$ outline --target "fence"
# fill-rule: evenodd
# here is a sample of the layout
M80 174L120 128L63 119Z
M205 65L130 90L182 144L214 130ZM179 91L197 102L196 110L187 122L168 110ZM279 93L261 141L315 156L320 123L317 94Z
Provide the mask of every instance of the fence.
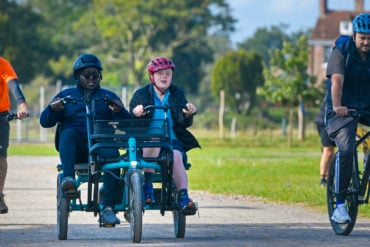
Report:
M51 128L42 128L39 123L40 114L45 107L49 102L52 97L58 92L67 87L61 87L60 83L58 83L54 86L41 86L37 87L29 85L21 87L25 95L30 112L30 117L26 119L21 120L15 120L10 122L11 128L10 140L16 142L52 142L54 139L55 127ZM103 87L115 92L119 96L120 96L127 109L128 109L129 100L131 97L134 88L124 87ZM12 107L11 111L16 113L17 109L13 99L12 99Z

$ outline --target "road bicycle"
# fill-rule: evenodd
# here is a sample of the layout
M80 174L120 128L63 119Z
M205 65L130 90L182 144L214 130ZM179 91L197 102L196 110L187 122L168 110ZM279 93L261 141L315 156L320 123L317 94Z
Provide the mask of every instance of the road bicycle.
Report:
M345 201L351 221L342 224L334 221L331 218L336 207L335 185L336 181L335 170L335 158L330 167L329 171L327 189L327 206L329 218L333 231L338 235L349 235L352 231L356 223L359 205L364 204L368 204L370 192L369 187L370 163L367 152L364 156L363 160L359 161L359 156L357 151L358 147L366 143L367 139L370 135L370 131L366 131L362 136L357 136L353 161L353 166L351 178ZM364 112L351 111L349 114L355 118L360 118L363 116L370 116L370 113Z
M57 219L58 239L63 240L67 239L69 214L73 211L82 211L93 212L95 216L99 215L99 227L112 227L116 225L104 225L101 219L102 206L100 202L102 196L102 176L106 173L110 173L116 179L120 180L120 193L117 197L117 203L114 208L115 213L123 212L125 220L130 223L131 240L136 244L142 241L142 218L145 210L159 210L162 216L168 211L172 212L173 216L175 237L184 239L186 228L186 217L179 208L177 204L177 194L172 175L173 156L168 115L171 109L185 106L148 106L143 110L147 112L158 109L164 111L164 119L145 120L141 119L117 120L94 120L94 101L103 100L110 104L108 99L93 99L86 104L86 121L88 133L89 158L86 164L75 164L77 190L71 193L61 191L60 184L63 175L62 166L58 165L59 172L57 180ZM155 203L148 205L144 203L143 188L143 168L151 168L155 170L154 183L159 184L154 188ZM121 150L120 158L104 158L98 156L98 151L104 148L115 148ZM142 158L142 149L147 147L157 147L161 149L159 156L152 158ZM86 202L82 202L80 186L87 183L87 197ZM66 97L60 100L63 104L76 103L78 99ZM122 170L119 177L114 174L109 170L118 168ZM191 166L187 163L186 168ZM195 211L190 213L195 214Z

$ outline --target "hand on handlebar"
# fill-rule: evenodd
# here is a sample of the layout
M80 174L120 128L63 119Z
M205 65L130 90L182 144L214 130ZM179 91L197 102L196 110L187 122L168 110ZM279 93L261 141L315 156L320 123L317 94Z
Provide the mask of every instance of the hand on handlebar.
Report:
M339 116L344 116L348 115L348 108L345 106L334 106L333 109L336 115Z
M63 98L61 98L57 97L59 98L55 98L49 103L51 104L49 104L52 110L55 111L60 111L64 109L64 107L65 103Z
M113 99L108 95L106 95L105 98L106 101L109 106L110 109L115 112L120 112L124 107L123 103L119 100L117 99Z
M123 108L124 107L122 103L123 102L121 102L118 100L112 100L109 105L110 109L115 112L120 112Z
M146 111L145 113L143 105L138 105L133 109L133 113L136 117L140 117L146 115Z
M194 115L197 111L196 107L192 104L191 103L187 103L186 106L187 107L183 109L183 111L185 115L185 116L189 116Z

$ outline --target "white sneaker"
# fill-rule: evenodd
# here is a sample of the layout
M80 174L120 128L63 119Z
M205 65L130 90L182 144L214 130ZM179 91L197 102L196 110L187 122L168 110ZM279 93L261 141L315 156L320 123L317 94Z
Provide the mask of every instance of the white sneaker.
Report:
M337 206L337 207L334 211L333 215L332 215L331 219L337 223L342 224L351 222L351 219L346 209L346 204L341 204Z

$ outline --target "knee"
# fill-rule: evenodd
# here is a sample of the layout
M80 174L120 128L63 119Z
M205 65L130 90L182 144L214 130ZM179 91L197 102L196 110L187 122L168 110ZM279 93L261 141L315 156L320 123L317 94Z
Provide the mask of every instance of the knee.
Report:
M174 166L183 166L183 158L181 152L180 152L176 150L174 150L173 153L174 162Z
M60 135L60 144L67 145L65 144L73 143L77 140L79 139L75 130L71 129L66 129L62 131Z

